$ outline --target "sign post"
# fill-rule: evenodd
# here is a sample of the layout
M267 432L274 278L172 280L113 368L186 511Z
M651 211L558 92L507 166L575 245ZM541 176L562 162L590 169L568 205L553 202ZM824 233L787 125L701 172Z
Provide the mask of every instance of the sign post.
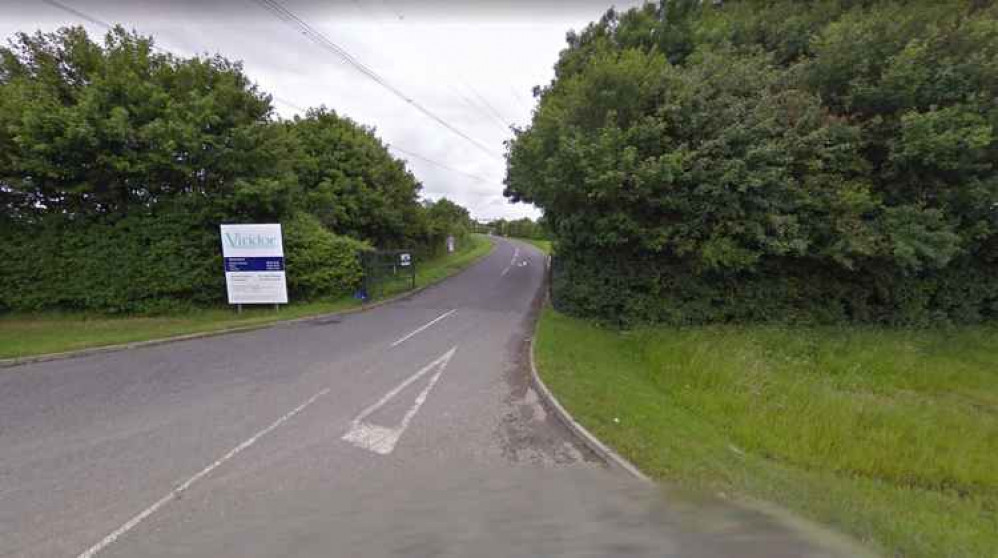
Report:
M236 304L240 311L242 304L274 304L275 308L288 302L281 225L277 224L224 225L220 227L228 300L229 304Z
M412 254L408 252L400 252L398 258L399 266L405 268L410 268L411 280L411 287L409 288L415 289L416 282L415 269L413 262Z

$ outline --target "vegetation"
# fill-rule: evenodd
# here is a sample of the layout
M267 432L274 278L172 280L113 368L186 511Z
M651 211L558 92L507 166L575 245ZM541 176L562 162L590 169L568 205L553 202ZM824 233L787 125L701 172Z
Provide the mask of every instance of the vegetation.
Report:
M239 315L230 308L195 308L152 316L111 317L103 314L76 312L52 312L29 314L10 314L0 317L0 358L12 358L148 340L209 331L219 331L341 311L360 306L360 301L351 296L317 298L308 302L293 302L276 312L270 307L263 308L248 306ZM470 235L463 247L454 253L442 255L419 264L416 283L419 288L440 281L475 263L490 252L492 245L484 236ZM388 290L386 294L390 296L401 292ZM287 266L291 274L291 261Z
M745 494L777 502L809 517L831 524L873 545L886 556L966 558L992 556L998 542L998 472L994 464L998 442L998 330L993 327L971 326L934 331L828 327L718 326L680 329L665 327L614 331L546 309L539 322L536 353L542 378L578 420L654 478L714 492Z
M497 219L489 223L489 227L496 235L526 239L548 239L550 236L543 218L537 221L524 217L524 218L513 220Z
M434 201L424 201L424 207L428 222L425 245L424 256L437 256L446 249L446 237L453 237L457 248L465 246L470 243L479 241L470 236L473 229L473 221L467 209L444 198Z
M527 242L533 245L539 249L545 254L549 255L553 253L553 243L549 240L523 239Z
M559 248L554 275L554 304L568 312L618 323L657 321L678 324L732 321L866 322L891 324L974 323L998 316L998 178L996 174L998 105L998 4L967 0L858 1L854 0L749 0L718 2L668 0L621 13L612 11L580 33L570 33L551 84L537 91L540 103L529 128L519 131L508 152L507 196L541 206Z
M352 293L362 279L358 252L372 248L413 247L427 258L441 252L446 235L466 235L470 223L467 212L446 200L424 204L419 201L420 184L401 161L394 159L372 130L320 107L290 121L274 120L270 97L257 89L238 64L220 57L183 59L155 50L151 39L116 28L98 45L79 26L48 34L21 34L0 53L0 259L10 263L0 270L0 312L52 310L133 313L167 312L222 303L225 294L218 231L219 223L283 222L290 294L294 300L314 300Z

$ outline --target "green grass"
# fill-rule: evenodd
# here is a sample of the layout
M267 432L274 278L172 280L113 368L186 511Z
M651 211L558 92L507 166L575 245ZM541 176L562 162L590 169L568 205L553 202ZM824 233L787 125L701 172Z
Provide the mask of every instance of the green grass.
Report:
M469 235L470 243L457 252L417 266L416 286L424 286L436 282L456 273L490 253L493 247L492 242L484 235L473 234Z
M537 356L542 378L579 421L653 477L699 489L732 492L771 501L850 534L888 557L994 557L998 542L998 327L972 327L935 331L892 330L876 328L812 328L763 326L641 329L628 332L612 331L545 309L538 327Z
M262 324L346 310L361 305L352 296L330 300L294 303L283 307L276 313L272 307L245 306L242 315L229 308L201 309L172 315L115 317L91 314L73 313L17 314L0 317L0 359L69 351L87 348ZM465 268L490 252L492 244L485 236L473 235L469 244L461 251L420 264L417 268L416 286L424 286L441 280ZM386 291L386 297L400 293L406 286L394 285Z
M516 238L516 239L533 245L539 249L546 254L551 254L553 248L552 241L548 240L543 240L523 238Z

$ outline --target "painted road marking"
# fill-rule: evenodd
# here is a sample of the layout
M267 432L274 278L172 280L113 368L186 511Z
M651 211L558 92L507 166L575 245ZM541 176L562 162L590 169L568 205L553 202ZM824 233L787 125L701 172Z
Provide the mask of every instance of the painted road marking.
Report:
M508 264L499 277L504 277L516 263L516 260L519 254L519 248L515 246L514 252L509 265Z
M425 402L429 393L438 381L456 350L456 346L405 380L355 417L351 423L350 429L340 438L360 448L382 455L390 454L420 408ZM364 422L366 418L389 402L404 389L432 370L437 370L426 386L417 396L413 404L408 410L399 424L394 427L387 427Z
M274 430L309 406L321 397L327 394L330 390L326 388L314 395L303 403L290 411L268 426L234 448L217 460L178 486L159 500L138 514L93 546L81 554L77 558L91 558L95 556L172 500L177 498L194 484L237 455L254 444L261 438Z
M457 309L453 309L440 316L420 327L391 344L391 347L395 347L403 343L409 339L430 327L436 323L455 313Z

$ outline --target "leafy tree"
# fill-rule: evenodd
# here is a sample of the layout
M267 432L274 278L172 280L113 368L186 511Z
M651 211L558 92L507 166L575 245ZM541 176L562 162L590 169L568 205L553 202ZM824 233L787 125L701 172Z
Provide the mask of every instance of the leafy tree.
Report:
M663 320L683 323L737 319L820 319L916 323L942 318L973 322L998 312L998 182L995 172L998 83L998 27L995 8L959 1L882 2L837 0L807 2L749 0L719 4L670 0L619 14L612 11L578 35L572 33L556 67L556 80L540 92L540 104L529 129L518 131L508 153L507 197L540 205L560 245L555 300L568 310L616 321Z
M456 243L459 247L466 242L469 234L474 230L474 224L467 209L444 197L436 201L426 200L423 204L427 230L423 243L425 255L431 256L440 252L444 249L447 237L454 237Z
M537 222L525 217L519 219L508 221L504 219L499 219L495 220L490 223L492 230L499 235L519 238L540 239L547 238L547 232L542 221Z
M468 210L444 197L436 201L426 201L424 204L432 233L439 235L465 235L471 227L471 218Z
M302 156L296 161L295 170L304 193L304 202L307 209L318 217L325 226L336 233L366 240L378 246L399 247L419 241L426 232L418 198L421 185L402 162L392 157L387 148L372 130L324 108L310 110L305 117L296 117L286 125L301 147Z
M181 59L153 50L151 39L132 34L119 27L108 33L102 46L91 42L82 28L75 27L48 34L19 34L9 47L0 49L0 184L4 185L6 206L25 218L34 213L81 217L124 213L136 208L149 208L173 197L188 196L211 203L218 202L222 210L233 215L247 214L261 218L274 218L289 208L283 202L296 185L287 161L293 149L282 129L266 125L271 112L270 99L252 85L239 66L220 57Z
M459 208L436 204L428 211L419 202L420 184L370 130L321 107L291 121L274 120L270 99L244 75L241 65L219 57L178 58L155 50L151 39L116 27L98 45L79 26L50 33L20 34L0 52L0 258L13 263L0 269L0 310L83 309L117 312L156 311L180 306L219 303L224 299L217 225L224 222L283 222L291 296L313 298L348 293L359 281L358 252L370 247L442 245L434 219L448 218Z

